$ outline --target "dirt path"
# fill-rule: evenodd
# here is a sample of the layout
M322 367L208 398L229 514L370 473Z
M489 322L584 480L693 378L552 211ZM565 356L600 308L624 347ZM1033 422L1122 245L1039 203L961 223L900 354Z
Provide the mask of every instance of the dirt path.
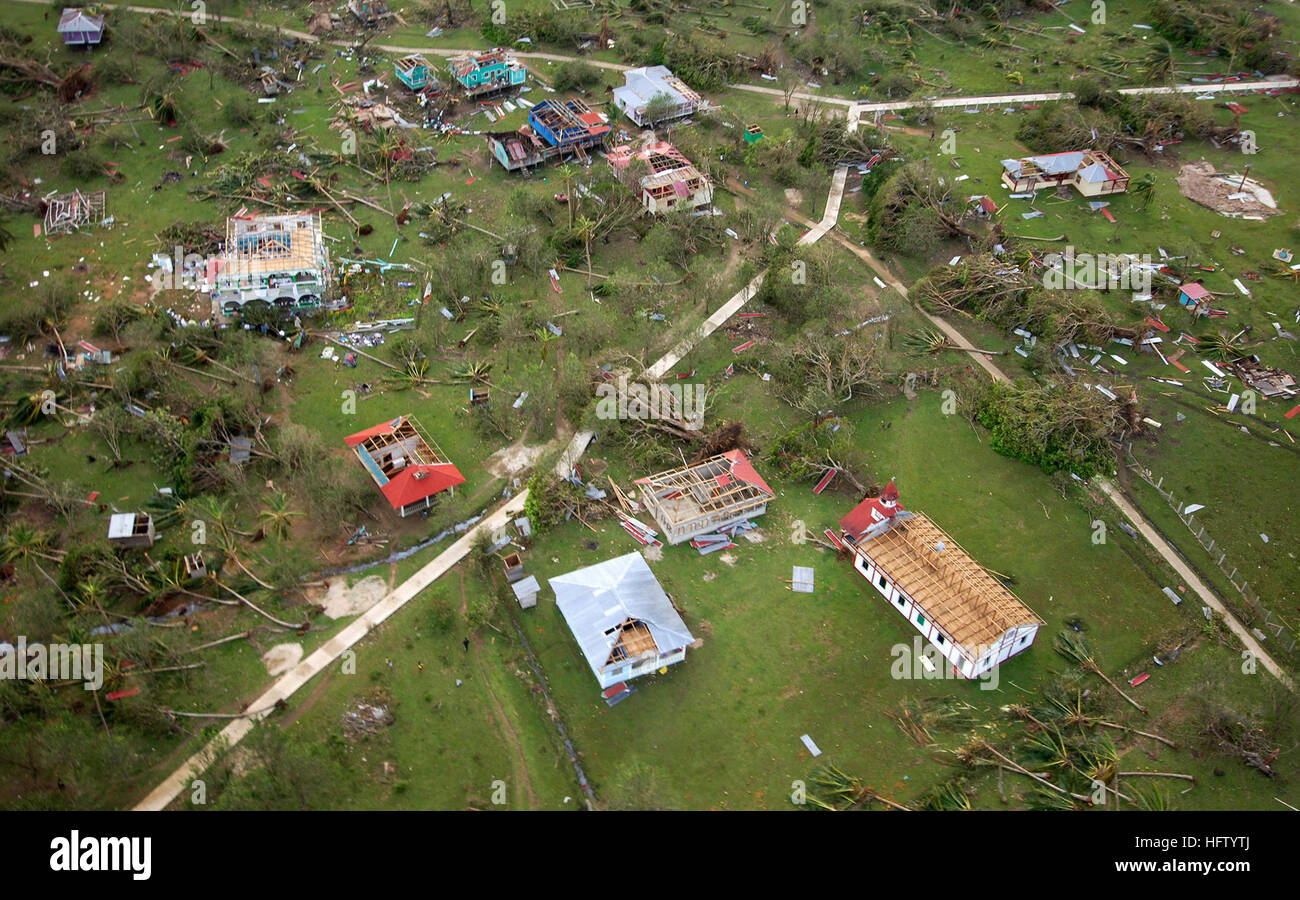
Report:
M485 671L480 657L483 650L483 642L481 636L476 632L471 635L471 649L475 667L491 701L498 729L511 751L516 784L521 785L527 797L529 811L538 809L538 801L528 771L520 740L495 693ZM464 573L463 569L458 572L462 599L461 616L467 616L467 596L465 588Z
M1212 609L1221 614L1231 631L1238 637L1249 652L1272 674L1291 690L1296 690L1292 679L1269 655L1250 632L1233 615L1182 559L1177 552L1145 519L1121 491L1105 479L1098 479L1098 485L1102 491L1113 502L1186 584Z

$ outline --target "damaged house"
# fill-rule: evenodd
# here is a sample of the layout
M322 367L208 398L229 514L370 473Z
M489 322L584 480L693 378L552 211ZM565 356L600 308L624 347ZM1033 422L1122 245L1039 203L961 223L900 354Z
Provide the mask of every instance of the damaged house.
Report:
M741 450L737 449L707 459L700 463L658 473L635 481L642 489L641 501L661 528L669 544L675 544L763 514L769 501L775 497L775 493L757 472Z
M373 479L392 507L404 518L432 507L434 496L464 482L465 478L411 416L400 416L395 419L348 436L346 441Z
M605 144L611 131L604 115L591 109L585 102L575 97L562 100L544 100L530 109L528 124L513 132L488 133L487 138L492 156L508 171L528 170L553 159L571 156L586 160L588 150Z
M227 220L227 238L223 256L209 264L204 285L224 312L236 312L248 302L258 301L288 308L315 308L320 306L331 281L329 254L324 244L320 213L295 214L231 218Z
M667 115L659 116L659 120L676 119L691 115L705 103L700 95L679 79L666 66L659 65L625 70L625 84L613 89L614 104L638 126L654 125L647 119L647 108L655 98L665 97L669 102Z
M627 145L615 147L609 153L609 163L622 180L630 182L628 175L630 163L634 160L644 161L650 172L636 179L638 184L630 184L647 213L656 214L684 206L688 209L710 206L713 196L712 184L674 145L663 141L651 141L638 151Z
M68 233L86 227L104 223L106 216L106 191L83 192L74 188L72 192L51 197L47 203L43 221L45 234Z
M1031 646L1043 621L1008 589L969 556L953 539L923 514L908 512L900 505L898 490L891 480L879 497L865 499L840 521L840 541L853 555L853 568L950 663L954 674L968 679L978 677Z
M385 0L348 0L347 7L357 22L365 26L374 26L384 19L393 17Z
M499 47L487 51L462 53L450 58L448 68L450 73L468 97L477 97L524 84L527 77L527 68L507 50Z
M1086 198L1125 192L1130 182L1129 174L1104 152L1090 149L1014 159L1002 160L1002 182L1014 193L1029 193L1070 185Z
M1293 376L1281 370L1263 365L1256 354L1227 363L1225 367L1247 386L1267 398L1279 397L1284 398L1293 398L1296 394L1296 382Z
M683 661L687 647L695 640L641 554L634 552L629 554L548 579L556 596L557 604L601 688L606 689Z
M416 92L428 89L436 93L440 88L439 82L433 74L432 67L428 59L420 54L416 53L402 57L394 62L394 75L404 84Z

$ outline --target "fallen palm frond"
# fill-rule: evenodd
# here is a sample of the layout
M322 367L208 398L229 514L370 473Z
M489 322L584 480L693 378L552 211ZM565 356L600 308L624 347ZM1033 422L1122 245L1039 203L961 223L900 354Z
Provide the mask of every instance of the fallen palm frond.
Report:
M456 383L486 383L493 364L486 360L477 360L465 364L454 371L452 380Z
M1160 735L1101 719L1085 712L1082 692L1075 688L1068 694L1062 692L1059 682L1054 682L1044 693L1049 705L1043 715L1063 725L1082 728L1101 727L1121 731L1158 741L1175 750L1179 747L1174 741ZM1012 705L1005 710L1022 719L1026 719L1044 727L1042 722L1037 719L1027 707Z
M965 702L949 698L933 698L922 701L909 698L901 701L897 710L887 713L888 717L895 722L904 733L920 745L926 746L934 742L931 729L938 728L957 730L973 727L976 722L974 707Z
M1054 784L1043 776L1030 770L1001 752L984 739L979 737L974 737L966 744L952 751L960 763L970 766L995 766L1000 765L1009 771L1029 778L1043 788L1059 795L1067 801L1072 800L1091 806L1092 800L1088 795L1076 793Z
M1074 662L1086 671L1096 674L1129 703L1144 714L1148 714L1147 709L1133 699L1118 687L1101 669L1082 635L1069 631L1062 631L1055 637L1053 645L1057 652Z
M818 807L828 810L837 811L860 808L872 802L880 802L893 809L907 812L908 808L884 797L855 776L850 776L833 764L828 764L813 774L810 780L818 790L808 794L808 800Z
M998 350L985 350L962 345L953 341L937 329L921 329L909 333L902 338L903 347L910 353L917 356L942 352L948 350L956 350L993 355L1004 355L1006 351Z
M933 811L945 811L968 810L972 809L970 798L965 789L961 779L953 779L937 786L925 795L918 804L918 809Z

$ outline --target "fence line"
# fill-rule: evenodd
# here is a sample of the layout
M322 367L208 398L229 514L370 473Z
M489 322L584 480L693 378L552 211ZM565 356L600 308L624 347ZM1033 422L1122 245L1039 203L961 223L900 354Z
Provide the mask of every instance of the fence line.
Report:
M1288 652L1294 654L1297 646L1297 635L1283 624L1274 621L1275 615L1261 603L1259 597L1242 574L1238 582L1239 570L1228 558L1227 552L1208 534L1206 528L1197 521L1194 513L1185 513L1182 506L1171 490L1167 491L1163 488L1163 475L1155 481L1151 472L1133 459L1130 448L1130 468L1159 494L1171 508L1211 559L1241 596L1249 619L1245 624L1258 626L1271 630L1275 638L1282 639L1283 631L1287 632L1289 640Z

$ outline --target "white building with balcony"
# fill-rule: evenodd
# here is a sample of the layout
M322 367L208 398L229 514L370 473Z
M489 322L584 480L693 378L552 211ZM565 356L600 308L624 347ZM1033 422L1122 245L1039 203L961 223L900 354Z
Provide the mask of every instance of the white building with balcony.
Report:
M332 272L319 213L228 218L225 252L221 257L209 263L204 284L223 313L237 312L252 301L290 309L308 309L320 307L331 283Z

